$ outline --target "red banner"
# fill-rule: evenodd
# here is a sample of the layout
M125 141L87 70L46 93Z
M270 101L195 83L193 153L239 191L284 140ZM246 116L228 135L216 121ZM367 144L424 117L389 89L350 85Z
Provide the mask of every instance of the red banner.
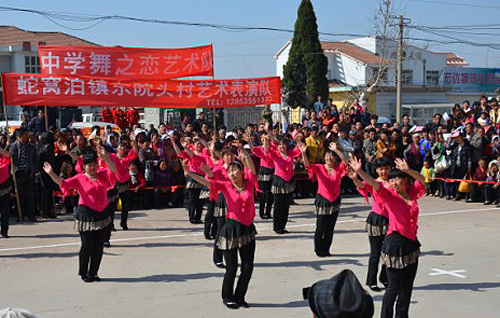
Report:
M252 106L277 103L281 103L281 89L279 77L221 80L177 80L155 81L128 81L106 80L99 78L58 77L39 74L32 74L2 73L3 94L5 105L43 106L128 106L174 108L219 108Z
M188 48L170 49L157 49L135 48L91 46L48 46L40 45L39 52L42 74L55 76L98 77L102 78L141 79L161 80L194 76L213 76L213 49L211 45Z

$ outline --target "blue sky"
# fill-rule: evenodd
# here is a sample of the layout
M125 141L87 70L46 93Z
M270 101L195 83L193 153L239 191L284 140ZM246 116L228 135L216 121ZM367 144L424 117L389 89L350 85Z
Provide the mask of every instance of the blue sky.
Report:
M191 46L213 43L215 56L215 74L217 78L255 77L275 75L274 53L290 38L292 34L263 31L228 32L215 29L142 23L125 21L107 21L87 30L69 30L56 25L43 17L32 14L0 11L0 20L2 25L12 25L34 31L61 31L104 45L116 45L140 47L176 47ZM125 0L43 1L6 0L0 1L0 5L50 11L103 15L119 14L143 18L249 26L261 26L292 29L295 21L300 0L255 0L251 1L231 0L143 0L139 1ZM395 2L396 12L411 18L413 24L424 26L466 25L497 23L500 12L500 2L496 0L476 0L466 7L466 0L441 0L431 3L426 0L404 0ZM313 0L320 31L334 33L373 34L372 17L377 0ZM428 49L439 52L453 52L465 57L473 67L500 67L500 51L462 44L444 45L432 44ZM470 39L491 43L500 43L500 36L486 36L480 37L467 35ZM430 35L413 32L411 37L428 38L436 38ZM81 27L86 25L69 22L63 22L66 26ZM346 38L338 37L322 37L326 40L341 40Z

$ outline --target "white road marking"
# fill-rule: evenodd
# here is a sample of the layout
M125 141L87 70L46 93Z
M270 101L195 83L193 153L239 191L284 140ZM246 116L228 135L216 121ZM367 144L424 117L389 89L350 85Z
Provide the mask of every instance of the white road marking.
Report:
M202 236L202 233L192 233L190 234L179 234L156 236L124 238L118 239L113 239L109 242L121 242L134 241L156 239L161 239L179 237L183 237ZM0 252L4 252L17 251L38 249L53 248L71 246L78 246L82 243L78 242L72 242L48 245L34 246L21 247L0 249ZM419 215L423 217L428 216L434 216L452 214L464 213L482 211L486 211L498 209L499 208L493 208L473 209L469 209L446 211L434 212L426 213L422 213ZM292 224L286 226L289 228L298 228L303 227L316 226L316 223L308 223L304 224ZM365 222L365 217L348 220L342 220L336 222L338 223L346 223ZM259 232L270 232L273 230L270 228L259 228Z
M441 269L433 268L430 269L434 272L428 274L429 276L448 275L460 278L466 278L466 276L457 273L464 273L467 271L462 269L460 270L446 271Z

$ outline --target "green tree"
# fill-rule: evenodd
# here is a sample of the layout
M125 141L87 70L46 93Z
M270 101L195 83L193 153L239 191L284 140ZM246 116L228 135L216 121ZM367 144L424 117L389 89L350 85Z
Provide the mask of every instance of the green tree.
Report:
M319 38L318 30L315 13L312 4L310 0L302 0L298 10L298 15L296 21L288 60L284 68L284 74L282 84L286 100L289 105L294 108L298 106L307 106L315 101L318 95L322 96L323 100L326 101L328 97L328 82L326 77L328 65L327 59L323 52Z

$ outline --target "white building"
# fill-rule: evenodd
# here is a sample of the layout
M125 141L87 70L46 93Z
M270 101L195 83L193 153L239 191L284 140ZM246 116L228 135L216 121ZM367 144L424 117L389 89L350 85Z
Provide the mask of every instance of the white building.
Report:
M0 26L0 72L31 73L40 73L40 61L38 55L38 45L98 45L88 41L60 32L37 32L24 30L13 26ZM9 120L10 119L18 120L19 114L22 106L8 105L7 110ZM4 118L3 98L1 98L0 119ZM87 112L98 111L98 108L85 107ZM4 93L0 86L0 94Z
M346 102L351 99L356 89L370 84L381 68L383 81L377 88L375 93L369 95L367 107L370 111L395 120L396 110L396 70L397 42L374 37L365 37L345 41L335 42L321 41L323 50L328 60L328 70L327 77L330 82L330 97L337 106L343 107ZM462 68L468 65L463 59L451 53L437 53L411 45L405 45L404 49L405 59L403 63L403 105L439 104L439 108L426 107L424 112L430 114L436 111L443 111L443 104L451 106L455 103L467 99L463 95L455 93L453 88L445 84L444 78L445 70L452 68ZM286 64L291 46L290 40L275 54L276 64L276 75L283 77L283 66ZM495 92L471 92L475 96L486 93L491 95Z

